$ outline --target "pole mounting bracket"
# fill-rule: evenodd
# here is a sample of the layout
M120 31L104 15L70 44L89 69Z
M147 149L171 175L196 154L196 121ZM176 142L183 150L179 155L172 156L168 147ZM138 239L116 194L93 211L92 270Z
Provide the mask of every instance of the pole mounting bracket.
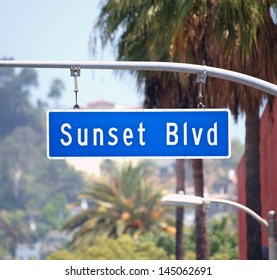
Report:
M197 74L196 83L206 84L207 76L206 70L205 70L201 73L199 73Z
M79 93L78 82L77 77L80 77L80 73L81 71L80 67L76 66L74 66L70 68L70 74L73 78L74 76L74 85L75 101L75 105L72 107L75 109L80 109L80 106L78 104L78 91Z

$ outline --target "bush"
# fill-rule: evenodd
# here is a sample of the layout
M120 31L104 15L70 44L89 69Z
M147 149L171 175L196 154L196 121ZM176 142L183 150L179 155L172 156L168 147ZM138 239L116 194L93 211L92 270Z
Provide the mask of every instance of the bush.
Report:
M167 260L168 256L166 252L161 248L157 247L154 242L149 240L143 241L139 241L135 239L128 235L123 235L115 239L107 237L97 237L91 246L83 246L79 248L74 251L70 251L69 249L63 249L48 256L47 259L52 260L76 260L80 259L85 260Z

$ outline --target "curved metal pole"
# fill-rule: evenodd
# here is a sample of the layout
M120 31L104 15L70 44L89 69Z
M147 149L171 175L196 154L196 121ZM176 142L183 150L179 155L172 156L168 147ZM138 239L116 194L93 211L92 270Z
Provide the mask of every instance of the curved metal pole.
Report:
M267 221L261 217L255 212L249 208L239 203L232 201L223 199L209 198L203 198L204 203L208 203L213 202L226 204L234 206L242 210L251 216L255 219L265 227L266 231L268 231L269 226Z
M268 82L248 75L233 71L219 68L202 65L169 62L135 61L64 61L24 61L4 60L0 60L0 67L32 68L67 68L78 67L82 69L103 69L124 70L147 71L161 71L176 72L194 74L205 73L211 77L227 80L246 85L263 91L273 95L277 97L277 85Z
M276 220L276 215L274 210L269 212L269 220L267 221L261 217L255 212L249 208L239 203L229 200L213 198L208 198L197 196L186 195L182 193L178 194L174 194L169 194L164 196L161 200L162 204L171 206L180 207L203 205L208 205L213 202L217 203L221 203L230 205L242 210L253 217L257 221L264 226L268 234L268 238L269 258L271 260L277 260L277 243Z

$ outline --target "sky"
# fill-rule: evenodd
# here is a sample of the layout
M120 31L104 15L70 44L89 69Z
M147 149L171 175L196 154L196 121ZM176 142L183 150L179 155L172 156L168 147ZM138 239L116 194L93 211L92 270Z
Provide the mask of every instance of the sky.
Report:
M115 60L114 52L111 47L103 50L99 48L94 56L90 55L89 44L89 39L98 15L100 11L99 4L102 0L49 0L45 1L29 0L0 0L1 5L0 28L0 57L12 57L16 60L35 60L64 61L68 60L72 61L95 60L107 61ZM118 105L129 107L135 107L143 102L143 94L138 91L134 77L125 70L122 76L117 72L110 70L81 70L81 75L78 79L79 90L78 97L78 104L82 107L92 102L102 100L111 101ZM32 91L31 98L35 103L37 99L46 100L52 81L57 78L62 80L66 87L60 102L62 109L72 108L75 103L74 86L73 76L71 78L69 69L37 69L38 77L39 87ZM243 142L245 133L244 122L242 119L236 126L233 122L231 128L232 137L237 138Z
M1 6L0 29L1 42L0 45L0 57L12 57L16 60L58 60L62 61L69 60L73 61L88 60L114 60L114 53L110 48L104 51L99 49L94 57L90 54L88 43L90 36L97 17L99 13L99 0L82 0L78 1L70 0L49 0L45 1L29 0L12 0L6 1L0 0ZM137 93L137 89L135 79L126 72L123 76L111 70L82 70L80 78L78 79L79 91L78 100L80 107L84 106L88 103L98 100L108 100L124 106L135 106L142 102L142 94ZM74 91L74 82L69 70L65 69L38 69L39 88L33 91L32 95L33 101L39 98L46 99L52 80L58 78L62 80L66 87L60 104L66 108L72 108L75 102Z

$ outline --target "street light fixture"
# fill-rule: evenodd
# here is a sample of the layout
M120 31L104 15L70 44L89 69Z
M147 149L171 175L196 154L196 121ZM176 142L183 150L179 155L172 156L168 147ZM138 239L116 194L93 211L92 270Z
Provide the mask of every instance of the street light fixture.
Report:
M261 224L263 225L266 230L268 234L268 238L269 258L271 260L277 260L277 242L276 219L276 215L274 210L269 211L268 216L268 221L259 216L259 215L249 208L239 203L230 200L213 198L204 198L199 196L187 195L180 193L178 194L170 194L166 195L161 199L161 203L164 205L179 207L187 207L203 205L209 206L210 203L221 203L230 205L238 208L250 215Z

